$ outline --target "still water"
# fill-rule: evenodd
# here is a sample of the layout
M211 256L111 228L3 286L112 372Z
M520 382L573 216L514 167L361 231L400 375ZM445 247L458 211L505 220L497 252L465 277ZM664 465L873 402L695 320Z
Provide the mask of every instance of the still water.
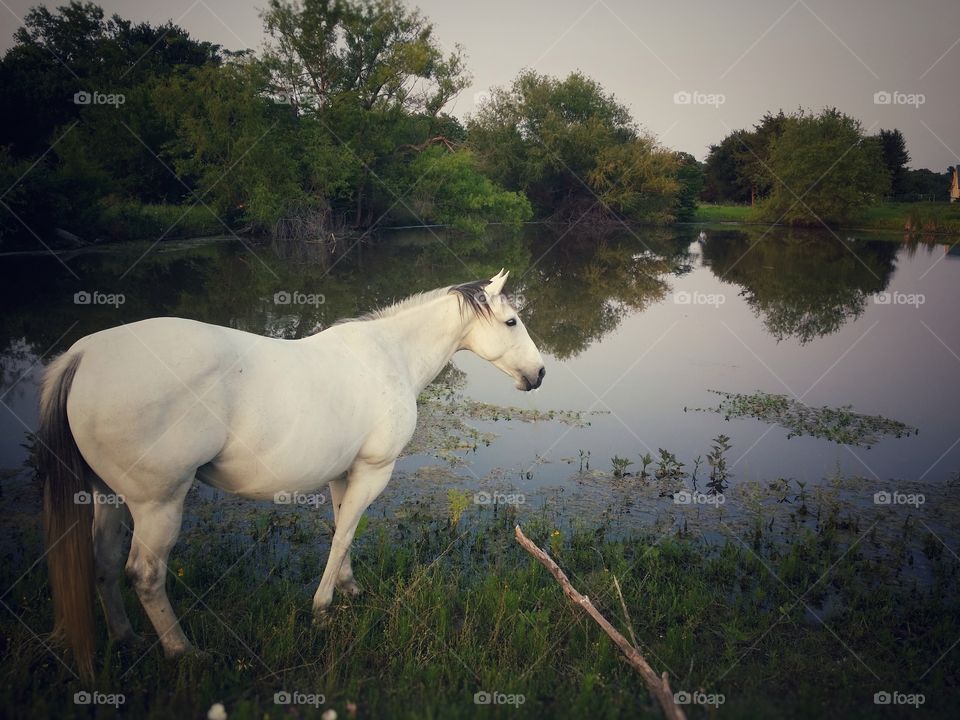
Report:
M464 394L478 400L528 409L597 411L583 429L552 422L474 422L499 439L466 454L458 475L478 478L496 472L528 491L573 482L580 451L589 452L592 467L608 471L614 455L638 462L641 455L667 448L690 468L720 432L729 436L732 481L790 479L814 484L837 474L860 476L882 487L901 481L943 487L960 473L960 254L943 244L907 242L892 236L724 227L662 230L643 229L602 239L531 229L520 235L467 240L426 230L385 232L377 241L330 264L314 246L223 239L102 247L57 257L44 253L0 256L0 432L0 464L5 476L24 475L26 433L35 427L39 374L44 364L86 333L152 316L176 315L279 337L299 337L417 291L493 275L503 266L512 272L507 289L517 297L531 335L544 352L548 372L543 387L535 393L518 393L507 376L464 352L454 362L468 375ZM885 438L871 447L851 447L812 437L788 438L786 429L754 419L730 419L685 409L717 405L711 389L730 392L772 392L796 398L811 406L852 406L856 412L886 416L919 428L917 436ZM437 459L413 455L397 466L407 472Z

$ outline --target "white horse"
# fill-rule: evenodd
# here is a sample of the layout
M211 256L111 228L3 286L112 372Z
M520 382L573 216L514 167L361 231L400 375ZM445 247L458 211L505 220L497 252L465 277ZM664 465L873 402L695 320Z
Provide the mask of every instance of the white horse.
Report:
M274 499L278 493L310 493L329 484L336 524L329 557L312 605L319 616L331 605L334 589L357 594L348 552L362 513L387 485L396 459L413 434L417 417L416 398L460 349L469 349L513 378L519 390L539 388L545 373L542 358L514 309L501 293L508 274L502 271L492 279L443 288L412 297L356 320L339 323L313 336L298 340L273 339L184 319L158 317L85 336L47 368L43 381L38 439L45 486L44 510L57 631L67 640L83 673L90 676L94 646L93 577L112 638L121 641L137 640L123 606L119 585L123 530L129 511L134 531L125 569L169 658L192 650L164 591L168 556L179 535L184 498L195 479L252 499Z

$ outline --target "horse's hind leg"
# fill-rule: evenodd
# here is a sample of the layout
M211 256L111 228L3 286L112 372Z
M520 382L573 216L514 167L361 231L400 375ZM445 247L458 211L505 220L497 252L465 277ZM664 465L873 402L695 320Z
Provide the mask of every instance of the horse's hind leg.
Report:
M97 502L94 507L93 539L96 585L107 623L109 637L115 641L126 642L136 642L140 640L131 627L124 605L119 583L124 557L123 544L127 528L131 522L129 513L125 505L112 502ZM94 487L96 492L111 500L116 498L112 491L100 482L95 482Z
M336 583L336 589L350 595L356 595L360 593L360 589L354 578L349 549L348 549L341 564ZM329 484L334 517L335 528L340 526L340 508L347 485L346 476L333 479Z
M176 541L181 527L183 501L191 482L187 482L175 491L174 496L164 500L129 503L134 523L134 531L126 569L147 614L158 635L166 657L177 657L193 649L183 632L166 594L165 585L169 553Z

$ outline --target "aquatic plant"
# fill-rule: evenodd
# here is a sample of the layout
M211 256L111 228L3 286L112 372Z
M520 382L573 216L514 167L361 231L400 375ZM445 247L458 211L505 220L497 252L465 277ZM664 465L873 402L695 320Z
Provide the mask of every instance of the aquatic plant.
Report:
M632 460L615 455L611 460L613 476L616 478L622 478L629 474L625 472L627 467L633 464Z
M717 407L689 409L698 412L712 412L720 414L728 421L734 418L751 417L772 424L780 425L788 431L788 438L807 435L847 445L872 447L883 436L888 435L898 438L919 433L918 429L904 423L881 416L856 413L850 405L834 408L827 406L816 408L805 405L800 400L783 395L760 392L746 394L709 390L722 398Z

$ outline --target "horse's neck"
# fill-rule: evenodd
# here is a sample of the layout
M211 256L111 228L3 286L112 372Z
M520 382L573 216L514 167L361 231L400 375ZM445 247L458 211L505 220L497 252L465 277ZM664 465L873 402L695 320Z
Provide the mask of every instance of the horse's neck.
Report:
M418 395L440 372L462 346L469 320L461 311L459 299L451 294L372 322L391 344L391 353L395 353L403 365L411 385Z

